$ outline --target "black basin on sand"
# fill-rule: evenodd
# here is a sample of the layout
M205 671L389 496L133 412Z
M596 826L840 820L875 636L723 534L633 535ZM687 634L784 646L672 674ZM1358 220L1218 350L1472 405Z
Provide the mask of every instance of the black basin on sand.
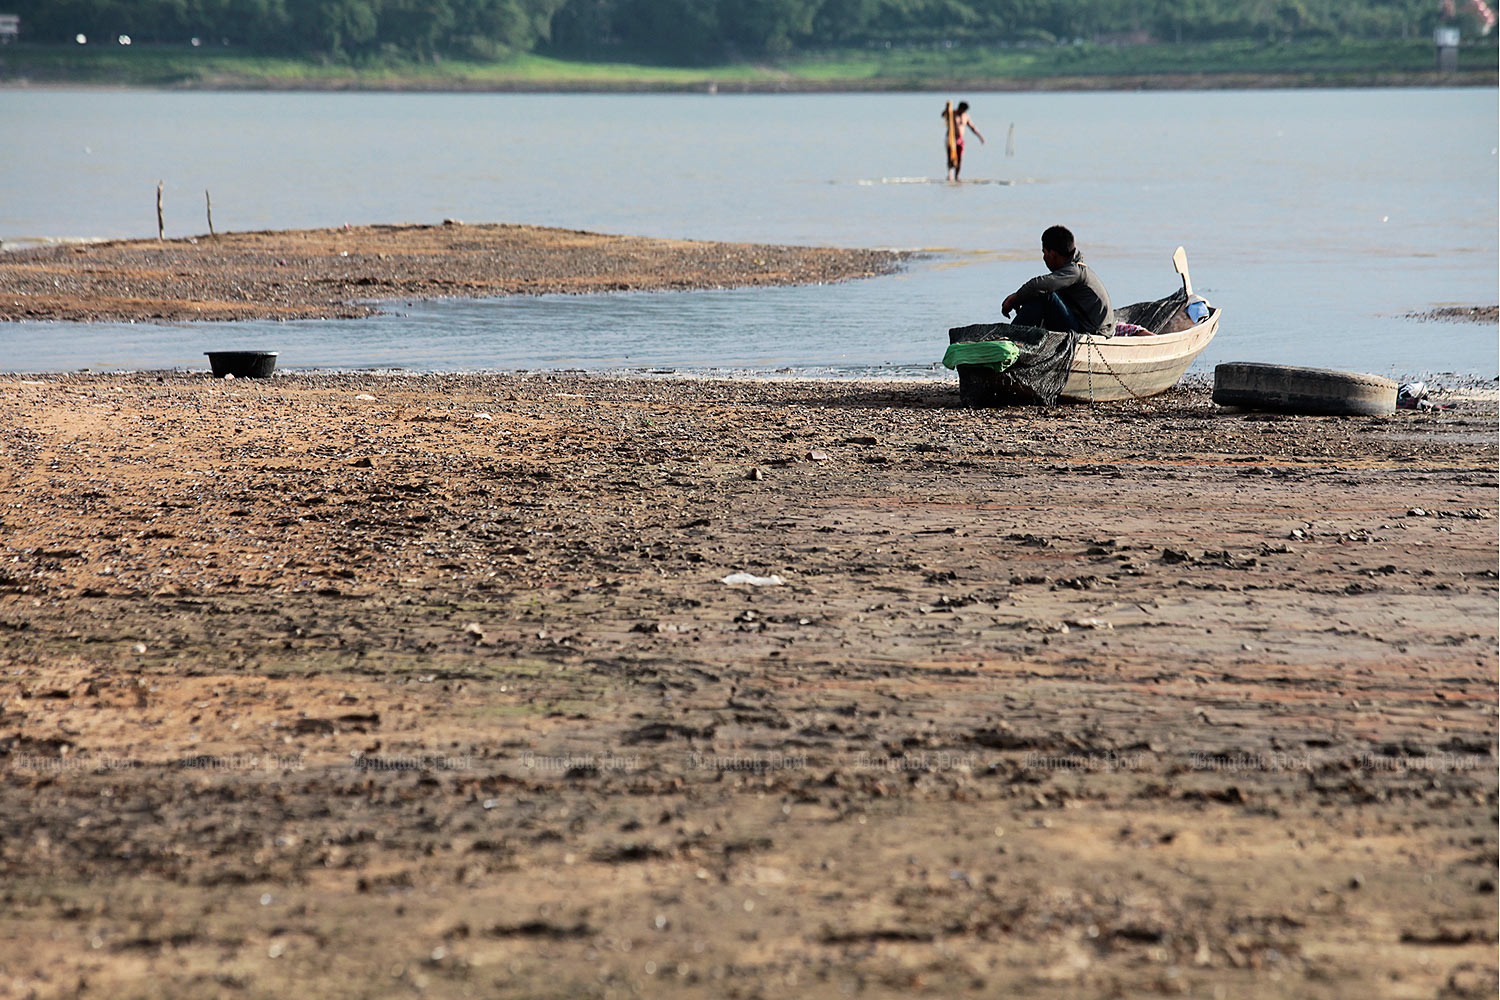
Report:
M221 378L231 374L237 378L263 378L271 376L275 367L278 352L246 351L212 351L205 353L209 359L213 375Z

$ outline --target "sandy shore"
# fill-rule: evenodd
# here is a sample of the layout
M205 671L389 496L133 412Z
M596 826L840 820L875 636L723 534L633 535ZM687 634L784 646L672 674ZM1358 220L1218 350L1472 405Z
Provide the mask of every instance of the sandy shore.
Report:
M289 376L228 383L179 374L0 379L0 893L0 991L17 996L1102 996L1493 997L1496 987L1496 417L1494 401L1463 400L1457 410L1353 419L1226 413L1192 390L1142 403L978 413L960 409L952 386L912 383L695 382L504 376ZM740 572L780 584L725 583Z
M440 225L369 225L330 229L237 233L179 239L114 241L21 249L0 254L0 320L84 320L147 321L332 318L352 318L377 312L369 302L394 299L684 289L825 283L891 273L908 255L887 251L652 239L529 226L448 224Z

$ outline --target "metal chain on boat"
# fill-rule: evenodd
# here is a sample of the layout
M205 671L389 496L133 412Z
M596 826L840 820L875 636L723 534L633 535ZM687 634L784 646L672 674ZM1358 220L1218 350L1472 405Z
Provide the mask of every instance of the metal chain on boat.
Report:
M1137 394L1110 365L1103 355L1098 345L1092 338L1088 338L1088 350L1097 354L1107 373L1115 379L1127 392L1131 397L1140 402L1148 402L1149 397L1143 397ZM1091 359L1086 359L1088 366L1087 370L1089 381L1089 400L1091 406L1095 402L1093 388L1093 367ZM1158 401L1154 404L1159 407L1164 404Z

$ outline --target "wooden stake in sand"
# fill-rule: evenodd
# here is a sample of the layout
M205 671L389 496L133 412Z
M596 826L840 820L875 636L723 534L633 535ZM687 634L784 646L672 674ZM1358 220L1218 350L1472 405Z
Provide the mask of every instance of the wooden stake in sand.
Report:
M215 236L212 218L211 200L208 189L205 189L205 201L208 227L211 238Z
M1006 157L1014 157L1014 147L1015 125L1011 123L1008 131L1005 150Z
M164 240L163 193L164 182L159 180L157 189L156 200L156 206L158 230L158 240Z

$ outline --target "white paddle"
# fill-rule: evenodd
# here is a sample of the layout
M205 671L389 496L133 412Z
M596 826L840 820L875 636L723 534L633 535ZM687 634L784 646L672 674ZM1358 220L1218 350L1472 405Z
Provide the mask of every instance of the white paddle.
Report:
M1190 300L1193 294L1188 270L1186 253L1183 247L1179 246L1175 251L1172 257L1175 269L1182 277L1185 296Z

